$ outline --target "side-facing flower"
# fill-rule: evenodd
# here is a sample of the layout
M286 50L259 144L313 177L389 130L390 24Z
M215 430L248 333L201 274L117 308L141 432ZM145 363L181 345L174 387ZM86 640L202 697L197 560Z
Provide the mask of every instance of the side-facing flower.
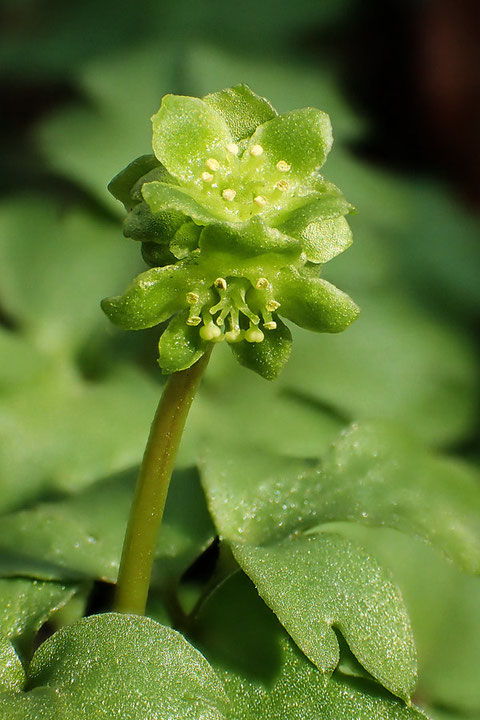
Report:
M320 332L341 332L358 316L358 308L349 297L319 276L321 265L350 246L352 238L345 216L352 209L338 189L318 174L332 145L332 134L328 115L310 107L279 115L268 101L254 94L247 86L242 85L208 95L204 99L167 94L153 120L153 156L143 156L132 163L113 180L109 187L114 196L123 201L128 212L123 228L126 235L142 242L143 257L153 267L136 278L123 296L103 300L102 307L111 320L125 329L142 329L169 321L161 335L159 345L159 364L166 374L190 367L202 354L210 342L227 341L239 361L269 379L275 377L288 358L292 337L280 315L303 327Z

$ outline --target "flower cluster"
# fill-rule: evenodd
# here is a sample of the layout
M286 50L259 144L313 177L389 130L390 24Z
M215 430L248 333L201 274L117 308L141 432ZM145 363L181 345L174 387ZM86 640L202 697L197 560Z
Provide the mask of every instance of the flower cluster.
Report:
M108 189L127 207L124 234L142 242L142 255L151 268L137 277L122 296L105 299L101 305L111 321L126 329L144 329L167 321L159 341L159 364L166 374L190 367L202 354L209 343L227 341L239 361L269 379L276 376L290 354L291 334L279 315L303 327L320 332L340 332L358 316L358 308L349 297L319 276L321 265L348 247L353 239L345 217L352 209L338 188L318 175L333 142L328 115L311 107L279 115L268 101L256 95L244 84L199 98L167 95L153 119L153 155L139 157L111 181Z

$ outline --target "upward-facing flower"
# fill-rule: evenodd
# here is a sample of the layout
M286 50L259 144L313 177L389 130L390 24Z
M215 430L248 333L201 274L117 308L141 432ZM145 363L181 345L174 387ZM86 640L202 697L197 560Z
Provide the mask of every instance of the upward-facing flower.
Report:
M101 306L113 322L126 329L142 329L171 320L160 336L159 363L166 374L187 368L199 358L210 342L228 341L239 361L269 379L276 376L288 357L292 338L280 315L303 327L320 332L340 332L358 316L358 308L349 297L320 277L321 265L351 245L351 233L344 216L352 209L338 189L318 174L333 143L329 117L319 109L307 108L279 115L268 101L256 95L245 84L199 98L167 95L153 121L153 148L156 156L143 156L124 169L109 185L111 191L129 210L123 229L126 235L142 241L144 259L154 267L136 278L123 296L104 300Z

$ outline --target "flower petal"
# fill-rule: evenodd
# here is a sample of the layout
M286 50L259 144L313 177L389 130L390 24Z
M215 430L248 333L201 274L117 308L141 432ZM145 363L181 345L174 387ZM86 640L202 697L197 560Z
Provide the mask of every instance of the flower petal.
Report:
M248 85L244 84L239 85L212 93L202 99L217 112L224 120L228 127L235 143L248 138L254 133L258 126L277 116L277 112L269 101L253 92Z
M124 220L123 227L124 236L143 241L154 241L160 243L165 243L169 241L185 221L187 219L183 213L175 210L167 210L153 214L146 202L140 202L128 213Z
M188 316L188 311L184 311L172 318L168 326L161 336L158 344L159 352L158 362L164 374L168 374L186 369L192 365L202 356L205 351L207 343L200 338L198 327L193 327L186 324Z
M296 324L306 329L318 332L338 333L344 330L359 316L359 308L348 295L323 279L300 274L293 266L282 270L272 282L275 297L280 303L279 313Z
M327 114L314 108L306 108L286 113L274 118L258 128L252 137L242 158L243 171L251 174L254 170L265 180L285 180L291 184L299 184L322 166L331 148L333 141L330 119Z
M338 255L348 248L353 243L353 236L347 220L342 216L323 219L325 220L308 224L301 232L298 237L302 240L303 247L307 260L316 263L325 263Z
M166 95L157 114L153 116L153 148L156 156L172 175L182 184L189 187L202 185L201 174L208 169L206 163L210 158L219 163L218 173L222 177L229 174L231 167L238 160L226 149L233 139L225 121L210 105L198 98L175 95Z
M278 318L276 318L277 327L273 330L269 330L265 331L263 341L258 343L251 343L244 341L237 343L231 345L232 352L240 364L252 370L268 380L273 380L278 376L289 357L292 343L292 337L289 328Z
M219 221L220 218L207 208L202 205L184 189L179 187L160 182L151 182L144 185L142 189L143 196L153 213L162 212L168 210L173 210L181 212L186 216L192 218L196 223L201 225Z
M122 296L107 298L102 301L102 309L113 323L127 330L137 330L152 327L166 320L174 314L186 307L186 295L194 283L193 277L187 264L179 262L178 264L164 267L155 267L137 276L130 285Z
M223 223L211 224L204 228L200 237L200 246L202 254L215 253L227 253L233 257L238 256L246 258L267 254L278 254L282 256L282 265L287 264L299 258L302 250L300 242L287 236L276 229L268 226L264 223L261 217L257 215L243 223Z
M116 175L110 182L107 187L108 191L117 199L121 201L128 211L136 203L132 196L132 189L137 181L143 176L153 169L159 166L159 162L153 154L139 156Z

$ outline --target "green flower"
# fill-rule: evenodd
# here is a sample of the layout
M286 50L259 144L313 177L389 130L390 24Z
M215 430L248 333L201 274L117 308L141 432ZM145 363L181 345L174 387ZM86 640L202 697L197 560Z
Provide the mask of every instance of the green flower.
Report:
M190 367L203 353L210 342L228 341L238 361L270 379L276 376L288 358L292 336L279 315L316 332L341 332L358 316L358 308L348 296L320 277L321 265L350 246L352 238L345 216L352 208L338 189L318 174L332 145L330 118L320 110L308 108L279 115L267 100L259 97L244 84L209 95L202 99L168 94L153 119L153 156L144 156L134 161L112 181L108 189L123 202L128 212L123 228L126 235L142 242L143 257L153 267L136 278L123 296L103 300L102 307L111 320L125 329L142 329L169 321L161 335L159 345L159 364L166 374Z

